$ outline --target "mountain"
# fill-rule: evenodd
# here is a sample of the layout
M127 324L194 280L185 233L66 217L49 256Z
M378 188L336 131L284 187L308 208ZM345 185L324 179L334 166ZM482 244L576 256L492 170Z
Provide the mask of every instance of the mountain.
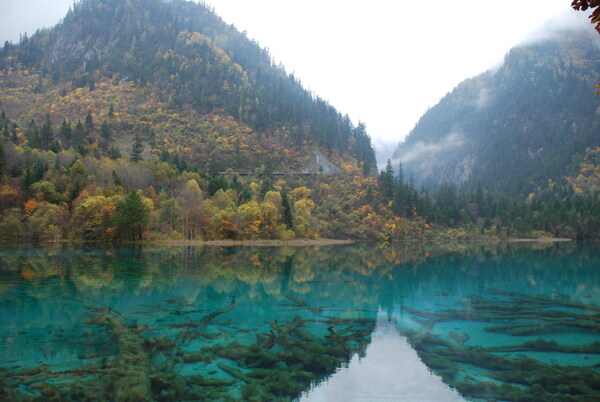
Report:
M91 241L109 242L170 239L206 240L233 239L237 240L315 238L378 238L384 230L408 233L407 227L424 228L422 220L393 225L395 217L387 209L375 214L370 204L377 195L374 152L364 124L354 124L324 100L304 89L299 80L273 61L268 52L223 21L203 4L178 0L80 0L57 26L22 37L18 44L5 43L0 50L0 242Z
M349 119L323 100L304 89L296 78L274 63L268 52L226 23L204 5L186 1L134 0L84 0L76 2L58 26L23 37L18 45L5 44L0 54L0 109L22 124L41 122L48 116L54 126L65 120L74 125L90 113L97 126L106 120L113 135L108 144L90 135L76 140L93 144L97 142L103 153L114 146L124 151L138 133L150 147L146 152L164 153L163 158L186 158L192 166L210 170L269 168L300 168L307 153L304 146L317 146L326 153L352 157L367 165L365 170L376 164L370 139L363 126L355 127ZM73 138L54 138L65 148L76 144Z
M586 21L582 29L572 28L556 32L545 39L513 48L505 57L504 63L500 67L464 81L421 117L404 142L400 144L394 155L394 160L402 163L405 175L413 175L415 181L433 191L443 183L451 183L465 191L473 190L480 185L486 190L509 195L525 195L546 188L549 180L561 180L577 172L586 152L600 145L600 98L596 93L596 85L600 80L600 39Z

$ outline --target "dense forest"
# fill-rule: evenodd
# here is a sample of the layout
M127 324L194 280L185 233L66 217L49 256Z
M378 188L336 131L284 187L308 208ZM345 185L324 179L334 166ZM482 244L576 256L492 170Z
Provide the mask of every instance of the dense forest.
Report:
M305 90L297 79L274 62L268 53L202 5L183 1L135 0L85 0L77 2L58 26L21 39L18 44L5 43L0 52L0 241L95 241L106 242L173 239L177 240L335 238L386 241L410 239L494 239L515 236L558 236L581 239L600 239L598 164L600 148L591 147L572 162L572 174L546 183L544 187L523 196L499 195L483 180L469 190L445 183L433 194L404 174L402 165L390 163L376 175L374 151L364 123L354 123L325 101ZM592 117L576 116L588 142L595 111L587 105L579 114L591 113ZM581 82L573 91L587 93ZM574 95L568 98L578 106L581 99Z
M378 182L379 196L392 210L395 215L406 218L423 217L428 225L439 228L447 228L445 232L436 234L435 238L460 239L494 237L558 237L583 240L600 239L600 177L598 169L598 159L600 155L600 147L588 150L576 175L556 182L549 179L547 189L540 193L530 193L527 198L511 197L486 191L479 183L475 190L459 192L453 183L442 183L435 194L429 195L423 186L417 192L412 175L406 183L401 163L396 171L389 160L385 170L380 173Z

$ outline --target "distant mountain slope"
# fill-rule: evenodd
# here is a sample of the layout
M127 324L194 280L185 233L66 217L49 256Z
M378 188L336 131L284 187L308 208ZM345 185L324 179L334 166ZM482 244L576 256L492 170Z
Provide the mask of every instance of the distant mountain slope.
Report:
M465 190L473 190L479 182L487 190L509 194L525 194L547 184L547 179L560 179L576 172L580 161L587 148L600 145L600 96L596 95L596 83L600 81L600 37L586 25L583 30L562 31L552 38L512 49L505 58L504 64L495 71L490 71L463 82L424 115L395 153L395 160L402 162L405 174L414 176L415 180L434 190L443 182L450 182Z
M218 147L224 131L252 132L254 142L276 142L282 149L317 145L326 152L352 156L368 166L376 166L370 139L363 128L355 126L328 103L308 92L293 75L288 75L282 67L275 65L267 52L201 4L179 0L166 2L158 0L83 0L75 4L59 25L22 39L18 45L6 44L0 53L0 96L0 110L5 110L13 119L42 121L48 113L53 124L58 124L65 118L73 122L85 118L87 111L91 110L98 124L107 117L110 105L119 117L111 122L117 138L132 138L136 130L157 150L174 151L173 143L182 149L213 141L212 148L200 147L199 154L217 150L212 156L202 155L193 161L203 166L210 162L217 169L225 169L242 160L251 167L278 162L258 157L253 150L240 158L224 158ZM271 157L274 149L265 145L264 154ZM240 143L237 150L243 150L245 144ZM212 116L221 116L218 124ZM223 130L223 121L227 122L227 130Z

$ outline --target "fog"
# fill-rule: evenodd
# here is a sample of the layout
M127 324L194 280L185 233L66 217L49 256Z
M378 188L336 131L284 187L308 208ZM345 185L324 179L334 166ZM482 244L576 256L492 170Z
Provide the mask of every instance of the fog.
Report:
M424 158L425 157L429 159L434 157L440 153L449 151L462 146L465 142L464 135L456 131L451 133L438 142L431 143L420 141L408 148L403 150L401 154L393 161L396 163L407 163Z
M600 42L600 35L594 30L589 18L588 17L589 13L568 11L552 17L539 27L523 38L523 39L517 46L525 46L537 43L546 40L554 39L560 35L564 35L565 31L582 30L586 31L592 36L598 38Z

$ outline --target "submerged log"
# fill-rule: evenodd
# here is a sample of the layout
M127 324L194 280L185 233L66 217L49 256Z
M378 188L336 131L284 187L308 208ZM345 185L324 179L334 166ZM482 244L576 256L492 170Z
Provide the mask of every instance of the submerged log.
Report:
M600 354L600 342L596 342L586 345L562 345L555 341L549 341L539 338L539 339L528 341L520 345L513 345L490 347L484 348L489 352L525 352L529 351L552 352L586 354Z
M135 327L128 326L108 310L98 314L93 321L98 325L106 326L110 334L115 340L117 344L117 354L115 364L115 370L120 373L125 374L115 380L114 385L114 396L117 401L153 401L152 397L150 376L151 370L150 359L144 348L145 339L143 338Z
M205 315L198 322L190 321L182 326L182 330L178 334L169 358L165 362L162 370L168 372L172 370L175 364L182 345L191 337L195 338L198 334L202 334L205 327L211 323L217 317L234 309L236 305L233 300L230 305L225 308Z

